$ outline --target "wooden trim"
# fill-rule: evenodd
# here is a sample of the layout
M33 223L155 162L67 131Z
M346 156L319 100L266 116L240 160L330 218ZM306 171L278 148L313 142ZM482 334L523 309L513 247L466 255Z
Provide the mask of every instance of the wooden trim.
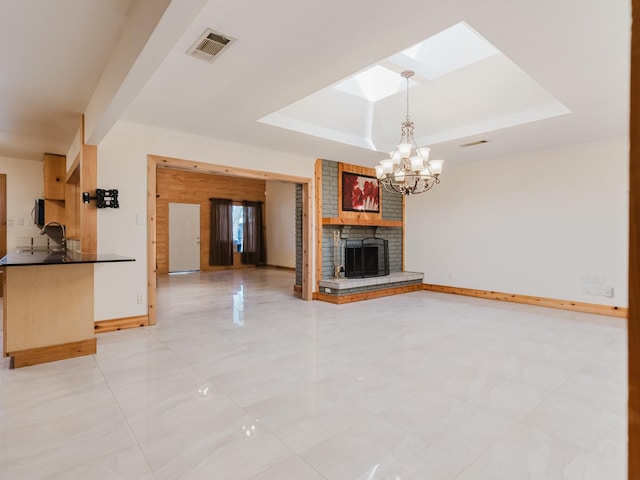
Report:
M147 277L148 289L147 293L148 303L148 319L149 325L155 325L157 321L156 296L157 280L157 264L156 257L157 253L156 234L156 227L157 171L158 159L149 155L147 161L147 243Z
M157 321L156 298L157 279L156 250L156 200L157 168L170 168L202 172L206 173L302 184L303 186L303 198L310 198L310 185L313 179L268 172L264 172L246 169L185 160L148 154L147 159L147 210L148 214L147 225L147 264L148 286L147 297L149 301L148 309L149 325L155 325ZM304 253L311 251L312 240L310 235L304 235L305 231L311 232L311 202L303 202L303 259L302 271L303 281L310 285L310 263ZM312 300L312 295L308 286L302 292L302 300ZM308 220L304 221L305 216Z
M629 239L629 305L628 328L628 381L629 385L628 408L628 479L640 479L640 291L640 234L639 230L640 200L640 17L640 0L632 0L631 52L630 61L631 66L630 93L630 124L629 128L630 156L629 160L630 168Z
M76 357L94 354L96 353L96 338L56 345L40 347L11 352L7 352L7 356L13 357L11 363L13 368L17 368Z
M572 301L507 293L456 287L428 284L423 284L422 287L425 291L431 291L441 293L452 294L524 304L575 311L624 318L627 318L627 308Z
M312 223L314 218L311 213L312 205L312 183L310 180L302 185L302 210L302 235L303 239L302 252L302 285L301 298L306 301L312 300L313 285L311 277L312 273L312 235L313 227Z
M340 295L330 295L320 292L314 293L314 299L340 305L343 304L368 300L388 296L420 291L422 290L422 284L415 284L403 286L364 292L354 294Z
M207 163L186 160L163 156L149 155L149 158L153 158L158 168L163 167L223 175L234 176L264 180L279 181L290 183L297 183L304 184L310 182L310 178L293 176L288 175L247 169Z
M295 273L296 268L294 267L283 266L277 265L266 264L265 267L268 268L272 269L281 270L294 271Z
M95 202L91 202L87 204L79 202L80 218L79 233L81 253L97 254L97 207ZM82 149L80 169L80 193L89 191L93 196L97 187L97 147L83 144L81 148Z
M96 334L132 328L144 327L149 325L149 319L148 315L139 315L141 316L126 317L106 320L102 320L94 322L94 330Z
M402 230L402 266L401 264L402 271L405 271L405 263L406 241L406 226L405 222L406 218L406 207L405 203L406 197L404 194L402 197L402 226L401 224Z
M338 162L338 212L339 220L347 221L349 223L339 223L342 224L354 225L353 221L365 221L382 222L382 193L379 194L379 213L369 212L364 212L344 211L342 208L342 174L344 172L373 177L376 180L375 168L366 167ZM358 223L358 225L372 225L383 226L378 223Z
M366 226L395 227L403 227L403 221L370 219L360 218L346 218L324 217L321 221L322 225L343 225Z
M315 292L319 291L319 283L322 278L322 159L317 159L315 163L314 170L315 198L315 202L316 210L315 214L316 224L316 246L315 269L315 283L313 291Z

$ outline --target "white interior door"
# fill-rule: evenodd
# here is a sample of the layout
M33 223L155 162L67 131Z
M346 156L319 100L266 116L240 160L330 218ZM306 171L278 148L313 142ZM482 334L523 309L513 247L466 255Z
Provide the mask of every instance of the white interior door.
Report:
M169 272L190 271L195 271L200 270L200 204L169 203Z

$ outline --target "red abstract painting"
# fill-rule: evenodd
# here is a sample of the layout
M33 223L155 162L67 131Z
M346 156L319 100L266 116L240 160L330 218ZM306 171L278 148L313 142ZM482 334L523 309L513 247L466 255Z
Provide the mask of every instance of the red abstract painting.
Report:
M379 190L377 178L372 177L343 172L342 177L342 210L351 211L374 212L379 213Z

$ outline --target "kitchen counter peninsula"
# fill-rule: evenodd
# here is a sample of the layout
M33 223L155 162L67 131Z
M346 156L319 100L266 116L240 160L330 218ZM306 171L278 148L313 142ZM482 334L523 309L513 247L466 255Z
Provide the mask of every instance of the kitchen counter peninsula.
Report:
M11 367L15 368L96 353L96 340L94 330L94 263L130 262L134 259L112 254L86 254L69 251L41 251L28 249L24 251L13 252L0 259L0 264L4 277L3 328L3 355L12 358Z

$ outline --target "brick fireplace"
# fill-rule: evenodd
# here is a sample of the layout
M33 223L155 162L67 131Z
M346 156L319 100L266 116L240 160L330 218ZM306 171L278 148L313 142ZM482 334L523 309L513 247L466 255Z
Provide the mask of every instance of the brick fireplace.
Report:
M380 201L380 212L374 214L342 211L340 203L341 188L340 181L343 171L353 172L364 175L374 176L374 170L327 160L318 160L316 166L316 187L320 201L316 220L320 236L318 248L316 274L318 278L316 298L335 303L343 303L421 289L423 274L414 272L403 272L403 196L381 190ZM377 263L386 263L380 273L378 264L376 275L371 275L373 266L369 265L368 271L357 275L346 275L347 262L352 260L347 250L354 245L363 245L364 241L366 249L372 243L383 244L383 259L378 255Z

